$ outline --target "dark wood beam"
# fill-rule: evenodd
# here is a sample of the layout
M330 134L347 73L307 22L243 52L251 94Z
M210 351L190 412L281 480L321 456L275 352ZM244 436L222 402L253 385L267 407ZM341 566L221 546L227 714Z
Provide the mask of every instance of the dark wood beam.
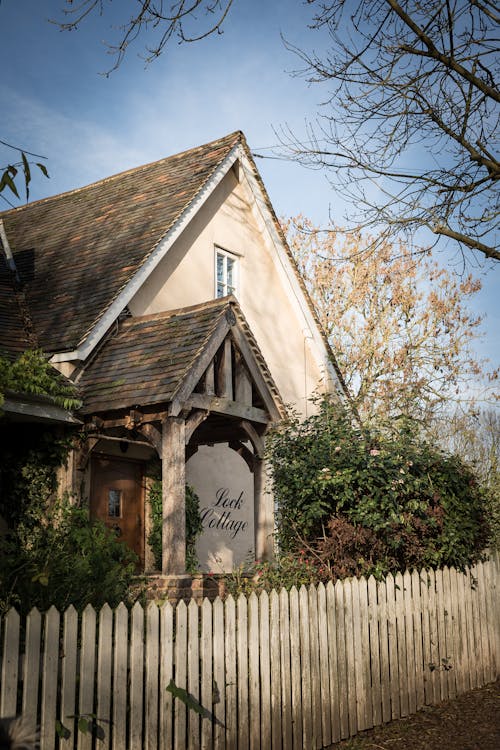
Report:
M231 400L213 396L207 396L202 394L193 393L186 402L185 406L188 406L227 416L237 417L262 424L267 424L270 420L269 416L266 411L255 407L245 405Z

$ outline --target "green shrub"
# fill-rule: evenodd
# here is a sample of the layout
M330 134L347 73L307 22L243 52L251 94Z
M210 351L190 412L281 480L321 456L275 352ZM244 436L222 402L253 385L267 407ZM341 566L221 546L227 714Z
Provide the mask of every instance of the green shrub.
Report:
M137 558L101 521L89 521L88 511L70 504L66 499L54 504L36 524L30 519L20 522L3 536L0 551L0 609L5 611L9 606L16 606L22 612L27 612L35 606L44 611L54 604L60 611L72 604L80 611L89 603L98 608L106 602L112 607L117 606L120 601L129 599L129 587L135 574Z
M306 545L315 557L316 563L331 575L383 574L407 568L454 566L461 569L479 558L488 541L488 527L485 515L486 497L472 470L457 456L446 454L420 437L418 431L408 421L393 425L391 431L371 428L366 430L353 423L350 414L325 399L319 405L318 412L301 423L296 417L269 437L269 451L272 468L273 489L278 506L277 533L281 552L295 553Z

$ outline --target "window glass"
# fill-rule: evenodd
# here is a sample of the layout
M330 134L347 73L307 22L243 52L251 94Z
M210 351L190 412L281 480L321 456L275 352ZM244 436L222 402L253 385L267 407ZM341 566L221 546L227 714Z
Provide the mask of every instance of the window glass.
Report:
M219 248L216 248L216 294L217 298L236 293L237 285L237 258L233 256L229 253Z
M108 516L110 517L117 518L121 517L121 491L116 489L109 489L108 494Z

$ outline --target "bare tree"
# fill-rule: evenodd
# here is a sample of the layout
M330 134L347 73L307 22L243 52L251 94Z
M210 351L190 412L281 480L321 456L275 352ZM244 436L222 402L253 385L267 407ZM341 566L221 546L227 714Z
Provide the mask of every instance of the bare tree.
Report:
M222 27L234 0L139 0L134 5L134 11L119 28L119 41L115 44L108 44L109 52L116 58L108 74L119 67L130 44L146 32L150 42L145 47L146 51L145 60L149 62L160 55L169 41L175 37L179 43L190 43L199 41L215 33L222 33ZM66 0L67 7L63 10L65 21L53 21L63 30L74 30L88 16L96 12L103 15L106 4L110 4L113 0ZM199 20L202 15L205 20Z
M462 249L475 250L492 259L500 260L495 238L498 218L498 185L500 166L495 150L498 122L500 93L496 81L499 64L497 30L500 17L494 3L487 0L307 0L315 9L313 28L328 30L330 46L326 53L310 53L288 44L306 66L300 72L312 83L329 87L320 120L307 126L307 134L300 138L285 127L279 134L291 157L308 166L327 169L333 186L357 209L349 228L369 229L384 241L402 231L410 235L418 228L428 228L438 239L444 236L457 242Z

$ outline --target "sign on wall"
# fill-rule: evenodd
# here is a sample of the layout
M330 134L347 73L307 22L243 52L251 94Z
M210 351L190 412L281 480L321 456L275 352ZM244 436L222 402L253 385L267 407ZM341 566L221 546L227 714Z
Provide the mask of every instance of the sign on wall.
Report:
M199 497L203 531L197 542L197 554L201 571L218 573L227 572L250 559L254 560L254 501L253 476L244 460L224 443L212 447L202 446L188 461L186 467L186 480L194 489Z

